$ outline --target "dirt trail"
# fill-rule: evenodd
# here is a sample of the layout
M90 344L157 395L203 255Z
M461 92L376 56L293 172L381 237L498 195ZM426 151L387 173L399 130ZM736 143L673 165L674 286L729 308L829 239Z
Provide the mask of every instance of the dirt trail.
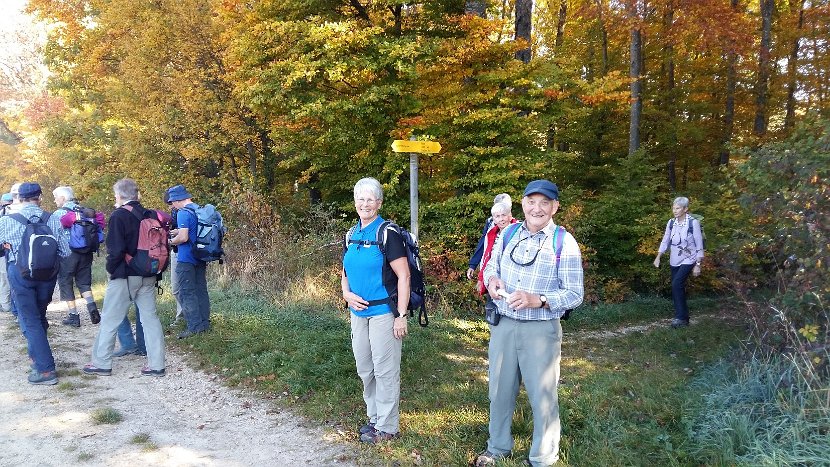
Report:
M347 446L336 444L333 434L327 434L323 427L306 421L255 396L221 386L216 376L189 368L183 355L167 346L167 376L162 378L142 377L139 372L145 361L145 357L131 356L114 359L112 377L83 375L79 370L87 361L98 327L90 324L87 316L82 316L82 327L78 329L61 325L61 312L51 305L48 314L51 326L48 334L58 368L60 385L32 386L26 380L29 365L25 341L10 313L0 313L0 466L57 466L74 465L97 466L152 465L177 466L329 465L354 466L357 455ZM96 424L91 416L96 409L112 407L124 417L117 424Z

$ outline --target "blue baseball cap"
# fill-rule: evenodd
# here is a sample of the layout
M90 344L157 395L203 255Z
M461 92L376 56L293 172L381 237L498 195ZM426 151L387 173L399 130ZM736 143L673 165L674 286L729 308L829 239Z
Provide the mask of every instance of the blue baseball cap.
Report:
M0 198L0 202L6 202L10 203L13 202L13 197L12 193L4 193Z
M524 192L524 197L535 193L541 194L552 200L558 200L559 192L557 185L548 180L541 179L543 180L535 180L530 182L527 186Z
M38 183L30 182L25 182L20 185L18 192L21 199L28 199L35 198L41 195L42 191L41 187Z

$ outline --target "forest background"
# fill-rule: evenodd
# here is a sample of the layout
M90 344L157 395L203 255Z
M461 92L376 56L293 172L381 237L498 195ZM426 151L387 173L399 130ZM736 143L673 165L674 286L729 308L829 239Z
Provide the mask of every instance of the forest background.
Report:
M70 183L84 204L109 211L112 183L125 175L138 180L147 206L162 207L162 192L170 185L183 182L199 201L217 204L231 229L224 273L238 283L272 293L337 269L340 237L354 218L351 187L362 176L378 177L386 190L382 215L409 225L408 156L390 151L392 140L414 138L441 142L440 154L420 156L420 234L431 298L447 314L474 314L479 306L462 274L496 193L507 192L518 200L527 181L547 177L560 185L562 207L556 219L575 235L584 253L587 304L614 303L667 289L668 273L651 265L675 196L689 196L693 212L704 215L707 251L702 277L691 282L694 288L738 298L760 349L801 351L808 374L827 379L829 226L830 110L830 6L826 0L568 0L438 1L420 2L345 0L29 0L27 11L43 25L43 37L4 29L5 41L23 45L16 53L3 56L0 119L0 183L35 179L48 188ZM335 307L339 302L336 282L324 280L314 291Z

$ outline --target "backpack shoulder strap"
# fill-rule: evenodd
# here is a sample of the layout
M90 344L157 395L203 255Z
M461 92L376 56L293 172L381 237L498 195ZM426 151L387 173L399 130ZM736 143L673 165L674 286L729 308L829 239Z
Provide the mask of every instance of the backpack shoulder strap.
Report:
M557 226L554 232L554 235L552 240L556 258L557 266L560 259L563 247L566 231L562 226Z
M503 253L507 245L512 238L519 229L521 222L517 222L513 224L511 224L505 229L504 234L504 239L502 245L502 253Z
M13 213L8 216L12 218L19 222L25 226L29 223L29 221L26 217L19 213Z
M392 228L399 232L398 226L391 221L385 219L378 228L376 235L376 240L380 250L385 260L386 258L386 249L388 237L388 229Z
M348 246L351 242L351 238L354 232L357 227L357 224L349 228L344 238L343 247L343 254L344 256L347 250L348 250Z
M695 221L699 222L698 220L691 216L690 217L688 224L688 235L693 235L693 221Z
M139 221L143 220L146 215L146 210L145 213L139 213L137 209L136 208L135 210L133 206L127 205L126 204L121 206L121 208L122 208L133 214Z

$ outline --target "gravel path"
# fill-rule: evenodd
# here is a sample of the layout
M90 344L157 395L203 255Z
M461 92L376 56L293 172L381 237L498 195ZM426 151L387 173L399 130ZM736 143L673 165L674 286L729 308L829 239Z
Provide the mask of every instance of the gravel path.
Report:
M26 380L29 364L25 341L10 313L0 313L0 466L139 466L153 465L176 466L286 466L291 465L354 466L358 455L350 447L335 442L338 434L306 421L255 396L222 386L217 376L188 368L185 356L167 347L167 376L162 378L142 377L139 372L145 361L145 357L129 356L114 360L112 377L82 375L80 368L89 361L89 353L98 327L90 324L87 316L82 315L82 327L78 329L61 325L61 312L50 305L49 317L50 323L49 337L58 367L60 384L52 386L32 386ZM114 424L97 424L91 416L102 408L112 408L123 416L123 420Z

